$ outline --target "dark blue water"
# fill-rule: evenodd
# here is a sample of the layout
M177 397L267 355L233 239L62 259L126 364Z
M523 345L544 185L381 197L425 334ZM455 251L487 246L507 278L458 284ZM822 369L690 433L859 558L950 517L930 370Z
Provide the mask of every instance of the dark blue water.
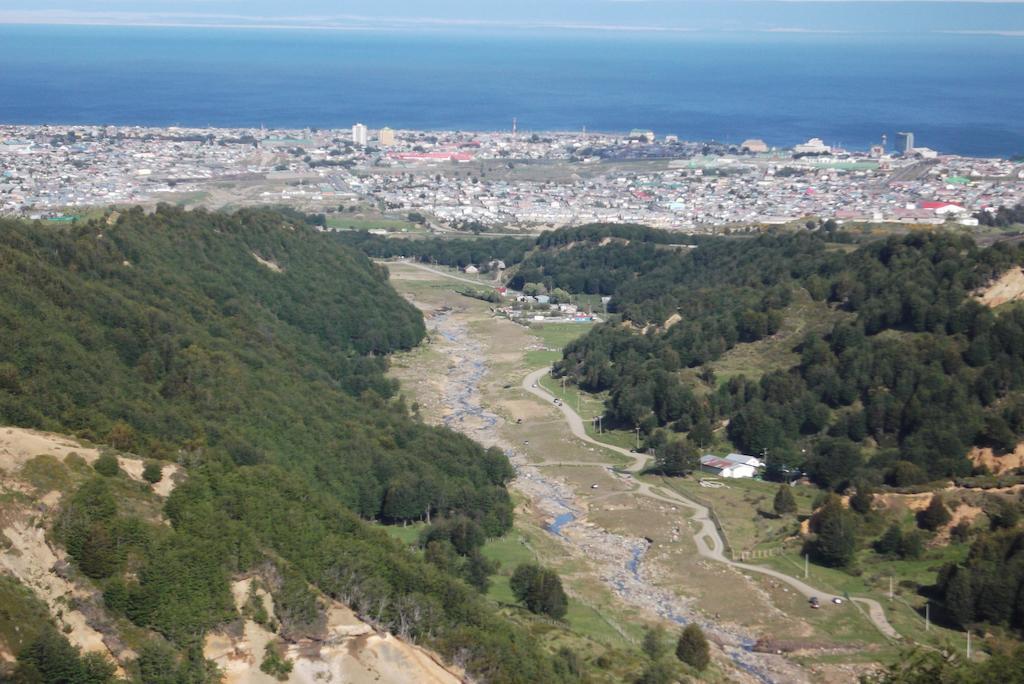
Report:
M893 145L896 131L914 130L918 145L961 154L1010 156L1024 151L1024 37L948 35L705 33L668 35L568 32L486 34L463 32L370 32L88 27L0 26L0 122L301 127L346 127L359 120L373 127L481 130L505 129L516 116L521 130L627 130L638 126L687 139L741 140L759 136L772 145L789 145L814 136L853 148L865 148L887 132Z

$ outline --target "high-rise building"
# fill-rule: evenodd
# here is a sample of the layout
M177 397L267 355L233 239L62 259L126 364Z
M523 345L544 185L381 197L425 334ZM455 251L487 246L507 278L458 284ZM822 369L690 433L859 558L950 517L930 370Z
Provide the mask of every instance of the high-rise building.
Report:
M899 132L898 135L905 137L905 145L904 154L909 156L913 154L916 148L915 144L914 133L912 132Z
M378 136L379 146L385 147L394 145L395 140L394 135L394 131L387 127L380 129Z
M352 138L353 144L363 147L366 147L368 143L368 129L363 123L356 123L352 128Z

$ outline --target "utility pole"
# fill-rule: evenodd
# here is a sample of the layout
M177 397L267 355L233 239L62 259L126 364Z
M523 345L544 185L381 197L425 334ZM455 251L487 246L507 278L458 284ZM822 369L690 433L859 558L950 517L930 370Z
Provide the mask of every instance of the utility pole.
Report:
M578 414L580 412L580 408L581 394L579 391L577 394L577 405L576 409Z
M636 439L636 448L638 451L640 447L639 434L640 430L640 426L638 424L636 427L635 425Z
M925 627L926 631L930 631L930 602L926 601L925 612L925 617L926 623Z
M894 597L894 579L891 575L890 577L889 590L889 600L892 601Z
M970 660L971 658L971 634L969 630L967 632L967 659Z

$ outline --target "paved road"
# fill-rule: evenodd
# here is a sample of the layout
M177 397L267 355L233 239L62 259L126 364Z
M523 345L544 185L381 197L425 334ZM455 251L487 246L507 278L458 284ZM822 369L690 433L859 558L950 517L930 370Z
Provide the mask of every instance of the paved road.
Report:
M692 520L699 526L694 538L700 556L746 571L754 572L769 576L785 583L806 597L816 596L826 599L833 594L813 587L796 578L770 568L733 561L724 554L725 545L711 518L707 508L674 491L657 489L649 483L639 481L634 477L637 487L634 491L642 496L666 503L684 506L694 511ZM625 456L631 461L626 469L632 476L642 471L647 463L647 457L616 446L606 444L593 438L586 433L583 419L571 408L562 401L559 406L573 435L584 441L610 450ZM852 597L854 601L867 607L870 620L886 637L896 639L900 636L888 621L880 604L872 598ZM532 371L523 379L522 386L528 392L550 403L556 398L538 383L548 372L548 367Z

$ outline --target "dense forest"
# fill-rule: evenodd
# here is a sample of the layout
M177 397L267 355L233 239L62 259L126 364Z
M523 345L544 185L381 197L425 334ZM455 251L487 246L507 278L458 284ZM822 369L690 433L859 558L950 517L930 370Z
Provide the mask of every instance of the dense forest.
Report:
M770 449L776 464L803 465L820 484L839 489L858 476L908 485L941 476L969 474L972 466L964 456L973 444L1011 450L1024 431L1024 312L1014 307L994 312L968 295L1023 259L1021 248L1006 243L982 250L969 239L945 234L920 234L868 244L852 251L830 248L821 235L765 235L751 240L712 240L620 287L611 304L635 325L603 325L567 347L555 370L590 391L608 391L608 420L626 426L639 425L651 441L665 440L664 426L708 443L711 431L728 419L727 435L735 447L751 453ZM835 310L837 319L825 336L808 336L794 347L801 360L792 368L767 373L757 380L737 375L719 383L705 365L739 344L758 341L775 333L795 294L801 293ZM698 367L704 382L684 382L679 370ZM637 324L652 324L647 334L637 334ZM656 325L677 313L675 325Z
M564 681L575 677L520 626L499 616L474 585L474 548L511 527L512 507L504 484L513 476L506 457L445 429L424 426L394 394L395 386L384 375L387 353L417 344L424 334L422 318L386 283L386 272L356 252L288 215L273 211L191 212L163 206L151 214L132 209L111 220L59 228L16 221L0 222L0 422L61 432L155 459L175 460L189 472L164 506L171 527L146 520L118 489L117 467L102 460L69 496L53 532L82 573L100 585L107 609L155 635L136 666L164 672L167 681L202 682L214 676L196 650L206 630L233 618L229 578L271 563L284 578L280 596L285 615L309 613L308 586L350 605L372 623L432 646L482 680L498 682ZM62 635L43 629L20 658L22 681L107 681L98 664L69 652ZM454 548L461 535L477 541L455 552L467 558L451 568L413 553L364 520L391 522L427 519L433 537Z

